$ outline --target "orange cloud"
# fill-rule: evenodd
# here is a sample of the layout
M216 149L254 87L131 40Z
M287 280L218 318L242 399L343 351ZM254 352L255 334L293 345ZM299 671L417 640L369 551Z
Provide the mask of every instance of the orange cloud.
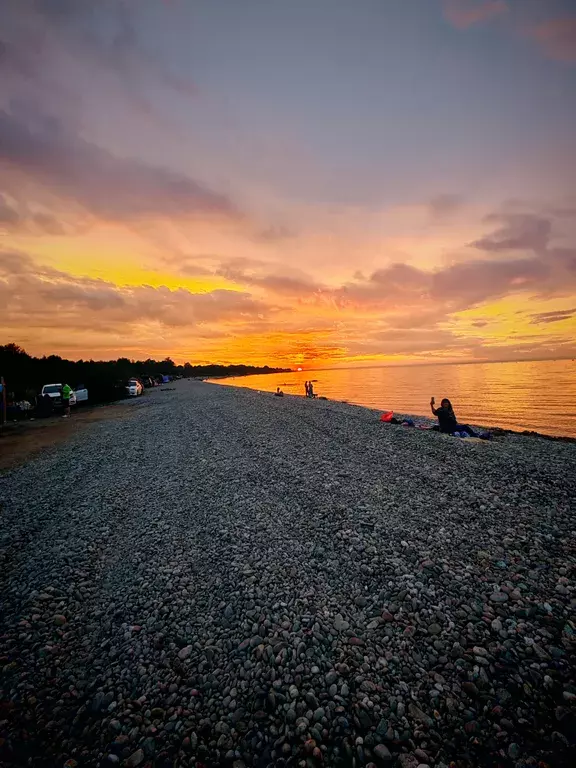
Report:
M493 358L518 355L543 354L546 342L567 355L573 353L573 304L552 303L550 297L563 289L574 294L576 266L565 260L562 273L544 269L538 257L499 261L474 261L434 271L421 270L405 265L394 265L317 295L313 303L299 303L295 297L270 292L263 296L279 297L281 304L258 298L247 290L212 290L203 292L142 285L117 285L109 281L77 276L39 264L20 252L1 252L0 257L0 300L3 306L3 335L38 353L55 352L79 357L128 355L136 357L172 354L177 360L268 363L324 365L400 360ZM531 312L502 323L506 309L491 303L498 296L517 295L520 307L540 291L541 301L531 300ZM516 334L521 327L526 329L522 340Z
M95 329L102 333L118 332L129 333L148 321L169 328L193 327L206 324L264 318L272 311L272 307L244 292L220 289L207 292L195 293L185 289L170 289L166 287L138 286L120 286L105 280L77 277L53 268L40 266L25 254L14 252L0 252L0 297L3 307L3 325L14 330L33 326L44 327L65 325L69 330Z
M0 299L3 303L3 335L35 351L87 356L97 354L172 354L179 359L323 364L398 359L404 357L481 358L483 348L515 342L510 328L526 327L527 333L517 353L525 356L532 338L537 351L545 331L558 349L567 349L573 299L568 306L559 300L576 294L576 250L559 239L560 230L570 231L571 219L557 219L550 214L500 212L484 218L493 229L470 243L454 261L435 267L396 262L339 281L323 282L298 268L257 257L226 258L208 254L186 257L174 256L166 273L142 270L131 275L129 265L122 269L121 247L111 263L104 263L97 253L118 244L118 232L97 244L93 232L86 246L91 248L85 270L74 256L78 251L74 238L59 237L58 258L50 259L47 237L14 237L12 248L0 252ZM506 327L497 321L501 300L512 296L531 301L530 312ZM15 217L10 197L4 198L0 216L12 223ZM61 255L69 242L69 258ZM33 257L21 249L29 244Z

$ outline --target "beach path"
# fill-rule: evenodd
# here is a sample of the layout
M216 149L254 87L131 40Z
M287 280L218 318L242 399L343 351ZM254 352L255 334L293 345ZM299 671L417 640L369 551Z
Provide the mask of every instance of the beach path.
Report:
M576 445L510 436L483 444L380 423L375 412L360 407L181 380L131 403L124 418L93 421L27 463L1 475L0 588L2 594L0 760L17 765L109 765L280 765L308 759L315 765L391 764L445 764L463 755L472 765L513 764L522 757L568 765L574 758L576 575Z

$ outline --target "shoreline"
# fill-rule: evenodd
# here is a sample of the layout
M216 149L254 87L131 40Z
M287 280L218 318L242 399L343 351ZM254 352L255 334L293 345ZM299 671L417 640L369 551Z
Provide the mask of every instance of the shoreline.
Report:
M23 464L73 437L94 422L118 418L122 419L130 415L135 404L149 402L150 395L147 391L143 398L136 400L123 400L81 408L70 419L65 421L56 417L7 424L0 433L0 474ZM520 431L482 425L472 425L481 430L491 432L493 439L500 440L507 437L540 439L555 443L576 444L576 438L569 436L558 436L532 431ZM273 390L263 390L226 383L238 377L229 377L225 379L183 379L182 382L191 381L205 385L224 386L235 390L255 392L261 395L273 395ZM359 409L372 413L376 420L383 411L372 407L344 400L338 400L319 397L315 401L330 403ZM400 418L410 418L418 422L433 426L434 420L425 416L410 414L396 414ZM304 395L285 393L283 397L306 401ZM382 424L382 427L395 428L401 425Z
M539 438L552 441L576 444L576 437L565 435L551 435L531 430L517 430L495 426L489 426L477 424L470 424L475 428L491 433L496 437L509 435L527 438ZM227 384L226 381L233 381L234 377L228 377L228 379L207 379L202 383L233 387L240 390L246 389L264 394L274 395L273 390L262 390L250 387L244 387L233 384ZM323 396L318 396L313 400L318 400L343 404L365 409L377 414L383 414L384 410L346 400L331 399ZM415 421L424 422L433 426L436 422L430 417L416 414L394 413L399 418L409 418ZM306 399L304 395L292 393L284 393L284 397Z

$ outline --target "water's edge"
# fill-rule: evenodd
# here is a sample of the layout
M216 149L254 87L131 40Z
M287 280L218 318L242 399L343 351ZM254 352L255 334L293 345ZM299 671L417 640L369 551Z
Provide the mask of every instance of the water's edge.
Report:
M550 441L576 444L576 437L565 435L553 435L530 430L516 430L494 426L472 423L471 426L478 430L488 432L497 436L510 436L526 438L542 439ZM240 390L249 390L274 397L273 390L262 390L257 388L230 383L239 377L206 380L205 383L230 387ZM341 400L321 396L318 400L327 402L336 403L368 411L376 415L383 414L383 410L368 406L348 400ZM419 414L411 414L395 412L396 418L408 418L417 422L423 422L431 427L437 422L433 419ZM305 400L303 395L284 393L284 397ZM402 426L393 424L387 426Z

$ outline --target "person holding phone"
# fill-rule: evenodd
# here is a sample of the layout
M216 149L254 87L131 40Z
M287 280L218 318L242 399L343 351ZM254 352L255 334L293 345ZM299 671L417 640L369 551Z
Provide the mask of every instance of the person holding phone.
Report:
M450 400L446 398L442 399L440 408L435 409L435 400L432 396L430 403L432 412L438 419L438 429L441 433L448 434L453 434L456 432L465 432L471 437L478 437L477 433L468 425L463 425L459 424L456 417Z
M441 404L439 408L435 408L435 398L432 396L430 403L432 413L438 418L438 427L440 432L446 434L452 434L458 430L458 424L450 401L446 398L442 399Z

